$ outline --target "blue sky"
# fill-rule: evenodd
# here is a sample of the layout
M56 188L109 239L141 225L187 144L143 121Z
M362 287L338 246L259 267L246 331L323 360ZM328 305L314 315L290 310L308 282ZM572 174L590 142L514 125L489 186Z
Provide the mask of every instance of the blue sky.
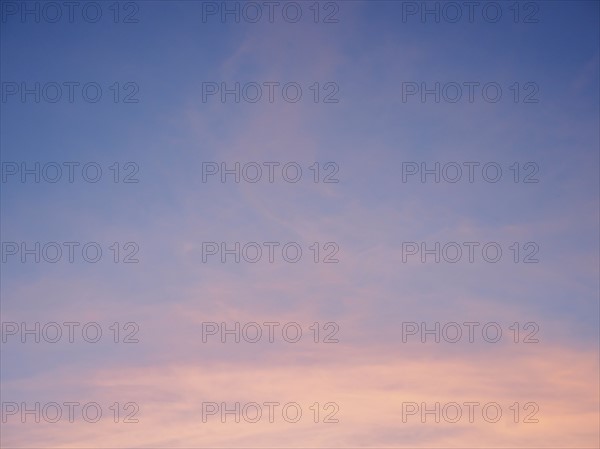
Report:
M503 17L493 24L476 15L473 23L401 18L408 2L337 2L339 23L312 23L310 2L300 2L304 18L294 25L281 19L253 23L202 19L202 1L140 1L135 23L114 23L106 2L100 22L23 22L16 16L3 17L0 34L1 83L97 82L103 90L101 101L20 101L17 94L0 103L2 163L95 162L104 169L100 182L21 183L16 175L1 184L2 242L99 242L106 251L101 262L20 263L17 255L2 264L2 322L68 321L137 322L141 341L133 346L108 344L2 344L2 398L9 401L104 397L107 402L137 400L144 417L133 432L107 422L88 428L79 423L70 429L8 421L1 442L12 447L120 447L248 447L283 446L328 447L474 447L479 445L548 447L553 444L592 447L597 443L599 291L599 2L538 2L537 23L513 23L509 2L501 2ZM248 394L326 402L338 394L344 421L328 430L312 426L196 426L200 400L244 400ZM420 399L486 397L507 403L538 400L543 423L533 429L520 427L399 425L396 397ZM205 345L198 336L201 321L336 321L343 337L339 345ZM542 341L536 345L487 344L402 345L400 322L499 321L505 330L514 322L538 322ZM298 242L306 249L301 263L220 263L218 257L202 263L202 242ZM202 182L202 162L249 163L297 161L304 169L301 182ZM498 242L505 252L500 262L421 263L418 255L403 263L402 242ZM402 163L468 163L498 163L504 171L499 183L486 183L477 171L476 182L402 182ZM220 102L218 94L202 102L203 83L299 82L302 101ZM498 83L504 92L500 102L486 102L477 89L474 102L421 101L417 94L402 102L403 83ZM334 242L340 247L338 264L313 264L309 244ZM139 247L138 264L113 264L109 244L135 242ZM511 243L537 243L539 264L512 263ZM313 183L309 165L336 162L340 183ZM137 183L113 183L109 165L138 164ZM538 183L513 183L511 164L536 163ZM313 102L310 85L338 85L337 103ZM110 85L135 83L137 103L114 102ZM523 103L526 83L536 87L536 103ZM346 382L333 383L330 373L348 373ZM520 83L520 101L513 102L513 83ZM369 418L373 406L388 412ZM252 379L273 375L264 385ZM570 432L557 433L561 421Z

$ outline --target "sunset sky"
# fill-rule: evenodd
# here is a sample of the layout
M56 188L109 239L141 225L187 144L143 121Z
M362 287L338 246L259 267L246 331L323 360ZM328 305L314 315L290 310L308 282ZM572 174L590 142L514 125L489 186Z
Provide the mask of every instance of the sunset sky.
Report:
M253 2L154 1L79 3L71 12L63 2L1 1L0 5L1 153L1 447L10 448L593 448L600 446L599 328L600 6L599 1L479 2L471 12L464 2L343 1ZM103 412L96 423L78 407L71 423L64 403L97 403ZM253 402L261 405L262 419L252 423L256 409L221 415L223 402L231 410ZM249 333L221 342L221 322L231 331L237 323ZM303 411L297 422L280 411L285 403L296 403ZM95 323L86 338L93 340L98 326L103 332L97 344L86 341L81 334L85 323ZM497 403L502 416L482 415L483 405ZM463 418L453 421L450 402L460 404ZM280 403L270 423L266 403ZM52 344L56 328L47 323L59 323L63 336ZM479 403L472 420L464 403ZM261 325L262 339L252 344L256 325ZM66 323L75 323L72 344ZM259 166L263 178L250 183ZM439 322L440 342L431 332ZM73 263L65 242L73 242ZM259 246L263 257L250 263ZM303 337L291 343L299 326ZM232 252L238 241L240 262ZM268 323L275 323L272 343Z

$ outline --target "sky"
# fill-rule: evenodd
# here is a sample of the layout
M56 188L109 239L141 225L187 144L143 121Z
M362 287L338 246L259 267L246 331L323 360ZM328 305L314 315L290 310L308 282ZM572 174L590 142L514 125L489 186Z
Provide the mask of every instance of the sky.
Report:
M10 448L592 448L600 446L599 292L600 3L596 1L443 2L377 1L221 2L151 0L72 2L0 1L1 265L0 446Z

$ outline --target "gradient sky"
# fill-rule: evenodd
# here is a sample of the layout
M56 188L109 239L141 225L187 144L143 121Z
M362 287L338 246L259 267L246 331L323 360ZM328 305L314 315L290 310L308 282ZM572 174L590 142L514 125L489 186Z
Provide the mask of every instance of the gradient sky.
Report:
M105 412L100 422L21 422L20 416L2 416L0 446L8 448L223 447L558 448L599 447L599 120L599 1L518 2L519 20L515 24L513 2L499 2L503 16L495 24L484 19L478 8L471 23L465 15L457 23L402 13L412 6L434 8L437 2L365 1L318 2L322 15L337 8L336 23L313 23L312 1L298 2L304 14L298 23L287 23L277 11L273 23L205 17L202 1L119 1L120 21L114 24L112 2L101 2L102 18L94 24L79 15L54 23L5 13L18 3L2 1L0 76L4 90L8 83L97 82L104 90L100 102L88 104L77 92L73 102L21 101L19 94L2 98L0 138L3 173L8 163L95 162L104 169L100 182L66 181L37 183L14 176L1 183L1 242L98 242L105 251L101 262L21 262L17 254L1 264L1 323L99 322L104 332L101 342L20 343L18 334L1 343L1 399L3 403L98 402ZM202 341L202 322L299 322L305 333L301 342L221 343L217 337ZM297 242L305 249L301 262L221 263L217 255L203 262L202 242L253 242ZM298 162L304 171L299 183L239 182L202 179L203 162L250 163ZM301 403L304 414L300 422L221 422L218 415L202 422L202 403L268 402ZM403 260L403 242L498 242L505 252L498 263L485 262L477 252L475 263L421 262L419 255ZM500 323L504 337L498 341L420 342L418 335L403 343L402 322L454 322ZM300 101L221 102L216 95L203 102L203 83L267 82L300 83L304 94ZM420 182L418 175L402 182L402 163L470 162L500 164L504 174L498 183L487 183L477 171L475 182ZM421 422L418 415L403 423L402 403L500 403L504 414L500 421ZM474 101L421 101L419 95L402 98L403 83L498 83L504 91L500 102L486 102L477 89ZM112 343L110 324L137 322L139 344ZM111 243L136 242L139 264L112 263ZM339 344L313 343L309 325L337 322ZM139 165L138 183L113 183L108 168L114 163ZM313 263L309 245L336 242L339 264ZM509 245L535 242L539 263L513 263ZM313 183L309 165L336 162L338 183ZM113 423L110 404L138 403L137 423ZM312 422L311 404L338 403L337 423ZM511 404L536 402L538 423L514 423ZM514 343L510 325L536 322L538 343ZM537 183L513 183L510 165L538 164ZM309 85L337 84L337 103L314 103ZM137 103L114 102L109 85L137 84ZM513 101L513 84L537 86L536 103ZM123 15L132 10L137 23L122 23ZM537 23L522 23L532 10Z

